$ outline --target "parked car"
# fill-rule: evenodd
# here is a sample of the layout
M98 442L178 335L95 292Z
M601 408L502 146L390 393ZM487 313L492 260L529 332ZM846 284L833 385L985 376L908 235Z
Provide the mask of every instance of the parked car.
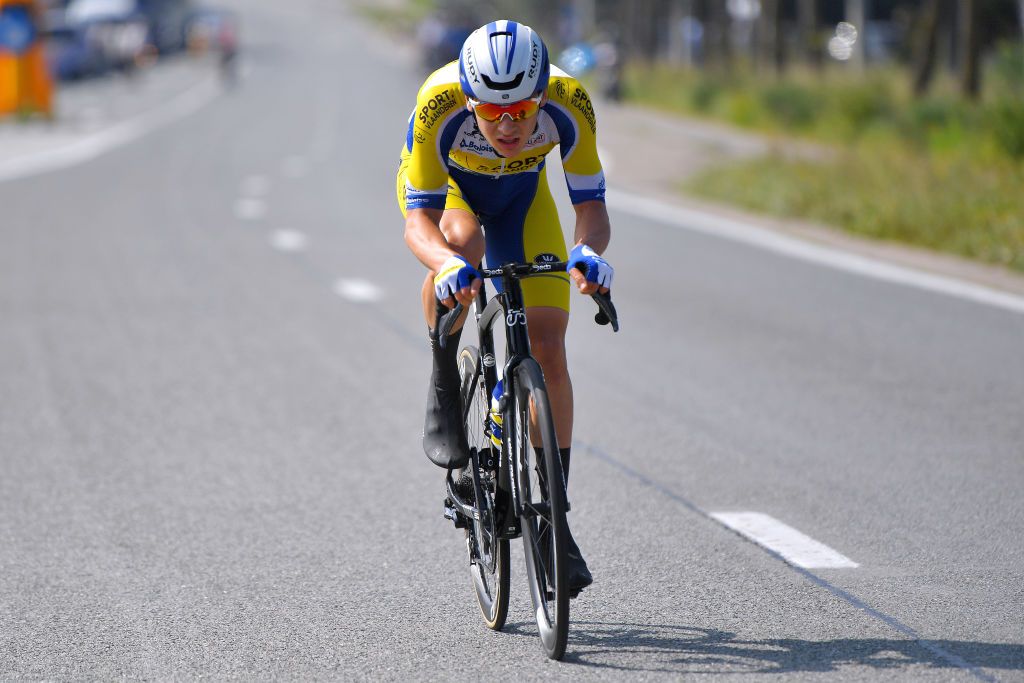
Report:
M62 47L65 59L84 65L83 55L88 55L92 63L91 73L100 73L109 69L133 69L145 49L149 27L148 19L139 10L134 0L71 0L65 11L63 19L63 30L52 32L56 42L64 39L66 43ZM84 51L80 56L77 51ZM98 59L93 55L99 53Z
M45 48L51 74L59 80L73 80L101 74L108 70L109 66L104 48L97 38L96 32L91 30L88 24L68 24L65 8L59 7L47 11L44 16Z

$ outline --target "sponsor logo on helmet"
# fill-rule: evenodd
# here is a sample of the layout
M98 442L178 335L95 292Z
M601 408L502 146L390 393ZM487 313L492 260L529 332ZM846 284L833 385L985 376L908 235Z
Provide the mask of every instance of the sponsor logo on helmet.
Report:
M467 74L471 79L473 83L480 83L479 75L476 64L472 48L467 48L465 62L465 70Z
M532 79L536 77L540 61L541 50L537 43L533 43L532 48L530 65L528 73L528 77Z

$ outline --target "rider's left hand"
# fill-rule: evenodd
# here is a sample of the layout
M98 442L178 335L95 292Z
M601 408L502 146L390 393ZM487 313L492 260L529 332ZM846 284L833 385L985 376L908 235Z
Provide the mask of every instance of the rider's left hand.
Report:
M576 245L570 254L568 261L569 265L567 272L581 293L585 295L590 295L599 291L603 294L609 293L615 271L608 262L587 245ZM584 268L586 272L582 272L576 265Z

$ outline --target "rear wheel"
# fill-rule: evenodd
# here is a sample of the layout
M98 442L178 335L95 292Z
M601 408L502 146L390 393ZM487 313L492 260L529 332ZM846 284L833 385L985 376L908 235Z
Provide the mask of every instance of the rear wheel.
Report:
M528 580L540 637L546 654L553 659L561 659L566 649L569 617L569 591L567 583L567 538L565 486L558 451L556 434L542 372L534 360L528 359L516 367L513 405L506 416L507 432L515 479L514 483L520 499L522 531ZM543 456L538 458L534 445L541 449Z
M480 466L487 456L495 454L488 433L489 397L480 361L478 348L467 346L461 350L458 361L461 384L462 404L465 416L465 429L469 447L480 455L472 460L464 471L464 476L472 477L472 468L476 468L483 499L475 501L480 518L471 520L466 529L467 546L470 558L472 579L481 613L488 628L498 630L503 628L508 610L510 575L509 558L509 540L498 538L497 517L494 506L496 474L493 468Z

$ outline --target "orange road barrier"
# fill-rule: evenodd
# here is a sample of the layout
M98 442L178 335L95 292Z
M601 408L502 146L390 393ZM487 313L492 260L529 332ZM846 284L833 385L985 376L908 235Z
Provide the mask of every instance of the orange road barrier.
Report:
M53 113L53 85L48 68L42 40L41 21L42 14L35 0L0 0L0 116L13 113L22 114L39 113L50 117Z

